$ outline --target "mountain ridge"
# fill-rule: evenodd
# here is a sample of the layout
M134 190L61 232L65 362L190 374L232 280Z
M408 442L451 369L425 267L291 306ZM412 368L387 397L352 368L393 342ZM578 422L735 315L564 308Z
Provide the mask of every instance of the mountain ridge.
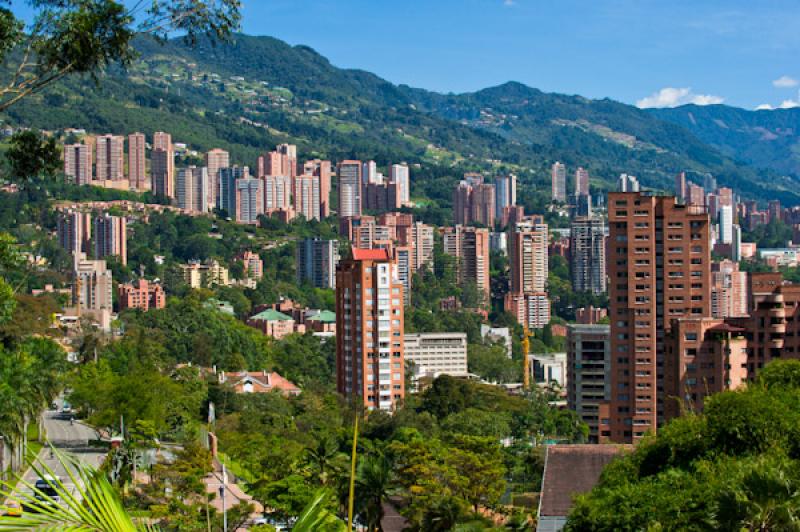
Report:
M761 200L778 196L789 202L800 202L797 183L737 162L700 140L686 128L645 111L608 99L597 100L545 92L514 81L470 93L444 94L391 83L365 70L339 68L307 45L290 45L274 37L237 35L233 43L215 46L203 41L194 49L174 40L162 44L142 38L136 43L141 57L127 71L114 67L103 75L101 86L74 77L9 110L4 117L9 123L47 129L77 127L117 133L174 129L175 137L203 150L218 146L229 150L237 161L253 165L257 154L280 142L295 142L303 156L375 159L380 165L402 160L423 165L414 173L419 194L446 206L450 200L452 185L462 171L471 169L492 172L517 171L529 205L542 206L549 194L549 166L556 160L590 169L595 190L611 189L620 173L636 174L645 186L672 190L672 177L679 171L716 174L721 183L738 188Z

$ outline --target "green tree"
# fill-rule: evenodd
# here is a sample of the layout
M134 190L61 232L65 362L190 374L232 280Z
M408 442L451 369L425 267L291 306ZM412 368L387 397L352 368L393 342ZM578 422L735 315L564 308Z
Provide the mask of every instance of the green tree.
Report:
M42 177L52 177L61 166L60 150L54 137L43 137L40 132L32 130L17 131L11 138L9 148L6 154L9 168L10 176L20 180L27 180Z
M121 2L110 0L41 0L33 3L34 13L33 22L27 26L7 8L0 10L0 59L9 62L12 76L0 89L0 110L4 110L29 95L39 91L69 74L95 74L113 63L128 65L136 55L132 44L136 35L142 33L163 37L175 32L184 33L188 42L196 42L201 35L216 38L225 38L239 25L239 0L220 0L213 2L194 0L139 2L129 9Z

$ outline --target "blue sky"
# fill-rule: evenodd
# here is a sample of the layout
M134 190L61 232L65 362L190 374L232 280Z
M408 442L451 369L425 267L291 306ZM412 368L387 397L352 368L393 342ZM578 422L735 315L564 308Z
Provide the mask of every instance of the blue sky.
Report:
M666 106L684 103L724 103L747 108L800 106L800 0L301 0L244 0L243 31L249 34L274 36L294 44L309 44L337 66L369 70L391 81L443 92L468 92L513 80L547 91L581 95L593 98L609 97L627 103L648 106ZM21 0L13 0L12 9L19 14L31 14Z
M292 44L309 44L337 66L369 70L393 82L446 92L471 91L513 80L544 90L599 98L608 97L628 103L661 106L692 101L700 103L719 102L749 108L800 104L800 1L683 0L395 0L244 0L244 32L278 37Z

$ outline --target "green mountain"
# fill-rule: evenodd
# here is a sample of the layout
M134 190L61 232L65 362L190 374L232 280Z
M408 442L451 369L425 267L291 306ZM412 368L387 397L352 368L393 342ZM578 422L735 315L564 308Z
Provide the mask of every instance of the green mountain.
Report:
M202 151L218 146L229 150L236 161L254 166L256 156L279 142L294 142L303 157L355 158L374 159L380 164L402 161L420 165L412 171L415 196L430 198L441 206L449 205L453 182L464 170L514 171L521 177L523 202L539 207L549 195L549 166L558 159L574 168L580 165L589 168L595 188L612 188L620 172L636 174L646 186L670 188L674 174L682 170L714 173L720 181L759 199L779 197L788 203L800 202L795 181L759 172L724 155L679 126L656 118L653 114L614 101L544 93L514 82L470 94L446 95L392 84L368 72L338 68L307 46L291 46L275 38L237 35L233 43L214 46L204 43L190 49L178 40L160 44L143 38L137 45L141 58L125 71L114 67L104 74L98 83L73 77L9 110L4 118L11 124L53 130L74 127L94 132L171 131L174 139Z
M679 125L693 133L697 138L714 147L727 156L761 168L769 168L781 173L800 176L800 108L752 111L723 105L700 106L688 105L670 109L654 109L647 112L660 119Z

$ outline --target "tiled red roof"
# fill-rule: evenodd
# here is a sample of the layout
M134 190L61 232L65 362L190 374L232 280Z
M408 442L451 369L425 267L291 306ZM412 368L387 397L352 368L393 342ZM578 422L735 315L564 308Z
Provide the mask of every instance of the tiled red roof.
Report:
M593 444L579 445L566 445L551 445L547 447L539 512L539 516L567 516L572 507L574 496L588 492L597 484L603 468L630 446Z
M391 260L388 250L384 248L372 249L365 249L353 248L352 252L354 260Z

